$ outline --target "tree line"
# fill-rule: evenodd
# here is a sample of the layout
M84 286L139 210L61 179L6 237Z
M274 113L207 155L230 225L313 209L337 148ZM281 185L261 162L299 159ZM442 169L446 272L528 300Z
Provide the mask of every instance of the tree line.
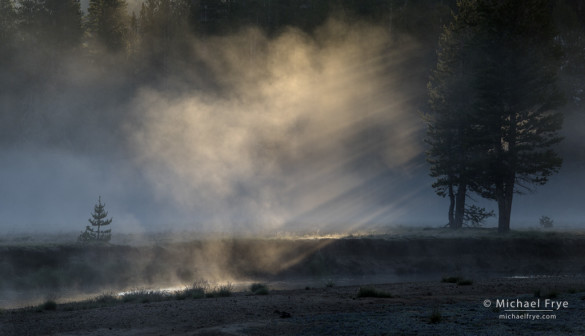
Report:
M243 27L252 26L259 27L269 35L277 34L287 27L296 27L309 33L322 24L334 13L367 20L384 21L394 29L425 37L430 30L435 30L441 20L445 17L454 1L447 1L437 4L433 1L427 0L411 3L401 0L352 0L332 1L308 0L145 0L138 11L129 14L127 0L90 0L86 13L82 12L80 0L0 0L0 48L5 60L14 49L52 50L62 52L80 48L93 55L104 53L125 53L130 57L138 57L145 62L164 63L165 53L177 54L184 49L186 40L191 34L200 36L227 34L237 32ZM419 24L424 20L428 21L424 26Z

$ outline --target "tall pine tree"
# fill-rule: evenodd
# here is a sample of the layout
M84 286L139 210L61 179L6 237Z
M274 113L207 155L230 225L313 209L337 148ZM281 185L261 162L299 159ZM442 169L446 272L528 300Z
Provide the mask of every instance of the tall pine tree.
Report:
M463 227L466 198L473 181L473 172L471 168L474 164L475 154L472 146L473 128L471 122L473 110L473 100L475 93L469 84L473 75L473 45L474 31L478 19L475 12L466 9L465 3L470 1L461 1L459 14L453 16L453 21L446 27L441 35L437 52L437 64L431 75L428 85L430 113L426 116L427 126L427 136L425 140L429 146L427 153L427 160L430 164L430 176L436 178L433 187L438 195L449 198L449 208L448 215L450 227L455 229Z
M429 83L429 89L432 114L429 119L428 142L430 146L428 159L431 164L431 175L439 178L434 185L439 194L449 194L457 209L454 221L458 226L457 212L464 211L465 190L469 189L498 203L498 227L500 232L509 232L513 195L525 191L532 191L534 186L546 183L549 177L560 168L562 161L552 147L562 139L557 135L562 125L562 115L554 110L563 102L556 85L556 74L560 66L560 55L552 23L550 3L546 0L519 1L465 0L458 3L459 10L452 24L445 30L440 43L438 63ZM452 196L455 185L458 189L456 197Z
M478 191L485 197L495 200L498 204L498 231L509 232L513 195L533 190L534 186L545 184L551 175L559 170L562 160L554 150L554 145L562 140L558 133L562 126L563 115L554 109L564 103L557 86L557 73L560 68L561 51L555 40L556 33L553 25L551 4L548 0L507 1L494 1L482 0L475 3L474 7L481 19L477 35L478 51L478 66L472 85L477 88L478 96L476 101L477 133L481 143L482 170L478 172Z

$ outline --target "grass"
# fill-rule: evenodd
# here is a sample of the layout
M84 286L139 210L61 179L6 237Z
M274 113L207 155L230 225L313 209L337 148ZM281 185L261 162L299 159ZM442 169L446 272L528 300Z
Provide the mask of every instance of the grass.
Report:
M360 287L357 294L357 297L365 297L386 298L392 298L392 296L390 293L383 291L377 289L372 287Z
M205 294L205 297L209 298L218 297L228 297L232 295L233 290L233 286L229 281L228 283L224 285L218 286L211 291Z
M118 298L117 295L110 293L104 293L95 298L94 300L96 303L105 305L114 304L118 302Z
M149 290L145 290L141 289L122 295L121 299L123 302L130 303L143 303L156 302L168 300L171 294L163 291Z
M267 285L266 284L258 283L254 283L250 285L250 290L253 294L258 295L265 295L269 294L269 290Z
M197 281L192 285L180 290L172 291L167 291L140 289L136 290L120 295L109 293L105 293L90 299L77 302L64 303L59 305L60 309L67 311L90 309L104 307L109 307L114 305L130 303L147 303L173 300L198 299L218 297L227 297L232 295L233 289L233 285L229 283L215 287L214 289L210 291L208 282L204 281ZM39 312L57 309L57 303L53 300L48 300L44 303L30 308ZM262 288L258 288L258 295L262 295Z
M177 291L174 293L174 297L176 300L195 299L200 299L205 297L205 289L196 287L186 287L185 289Z
M205 294L209 287L209 283L204 280L198 280L193 283L190 287L186 287L182 290L177 291L173 294L176 300L182 300L190 298L191 299L198 299L205 298Z

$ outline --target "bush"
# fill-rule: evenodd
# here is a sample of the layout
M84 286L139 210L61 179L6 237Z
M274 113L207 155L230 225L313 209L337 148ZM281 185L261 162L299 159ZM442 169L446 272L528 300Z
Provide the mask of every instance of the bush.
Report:
M468 226L477 228L482 226L485 222L485 220L491 217L495 217L495 211L488 211L484 208L473 205L470 206L465 208L464 213L464 221Z
M187 298L198 299L206 297L205 292L208 290L209 286L208 282L203 280L199 280L194 282L191 287L187 287L183 290L175 292L175 298L178 300L182 300Z
M357 294L357 297L366 297L387 298L391 298L392 296L391 294L383 291L381 291L372 287L360 287Z
M254 283L250 286L250 290L253 294L258 295L265 295L269 294L269 290L267 285L266 284L258 283Z
M462 280L463 280L463 278L458 276L453 276L449 277L443 277L441 281L441 282L446 283L457 283Z
M462 279L457 282L457 285L464 286L468 285L472 285L473 283L473 281L468 279Z
M43 310L47 311L51 310L52 311L57 309L57 303L53 300L49 299L38 307L37 311L43 311Z
M464 286L473 284L473 281L468 279L464 279L463 277L457 276L453 276L449 277L443 277L441 281L441 282L446 283L454 283L458 285Z

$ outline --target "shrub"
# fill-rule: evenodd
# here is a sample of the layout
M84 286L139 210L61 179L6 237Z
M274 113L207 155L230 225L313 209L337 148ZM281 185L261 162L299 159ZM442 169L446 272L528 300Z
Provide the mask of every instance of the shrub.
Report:
M473 281L468 279L462 279L458 281L457 284L458 285L462 286L471 285L473 284Z
M463 280L463 278L458 276L453 276L449 277L443 277L441 281L441 282L446 283L457 283L462 280Z
M56 310L57 308L57 303L53 300L50 299L48 300L42 304L40 306L38 310L39 311L44 310L48 311L49 310Z
M186 287L185 289L181 290L175 292L175 298L178 300L183 300L189 298L196 299L205 298L205 293L208 287L207 282L201 281L195 281L191 287Z
M489 211L483 208L473 205L470 206L465 208L464 213L464 221L468 226L477 228L482 226L485 222L485 220L491 217L495 217L495 213L493 210Z
M265 295L269 294L269 290L267 285L266 284L258 283L253 283L252 285L251 283L250 290L251 292L256 295Z
M443 277L441 281L441 282L446 283L454 283L458 285L464 286L473 284L473 281L468 279L464 279L463 277L457 276L453 276L449 277Z
M335 286L335 282L334 281L330 279L331 280L329 280L325 283L325 287L330 288L334 287Z
M391 294L374 288L372 287L360 287L357 294L357 297L366 297L387 298L391 298L392 296Z

